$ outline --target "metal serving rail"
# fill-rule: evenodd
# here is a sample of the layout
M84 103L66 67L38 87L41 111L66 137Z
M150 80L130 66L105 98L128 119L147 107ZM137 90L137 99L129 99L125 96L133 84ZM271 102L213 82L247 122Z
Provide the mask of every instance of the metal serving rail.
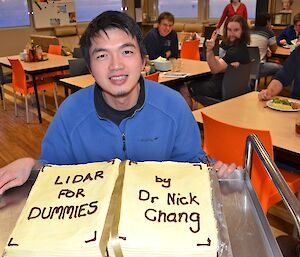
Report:
M236 170L230 177L219 180L221 196L222 206L227 225L232 251L234 257L282 257L282 254L272 232L254 191L247 172L241 172ZM20 187L10 190L0 198L0 256L3 251L9 237L21 212L36 177L32 177L27 183ZM269 158L267 153L262 145L256 136L251 135L247 140L246 157L246 170L251 170L251 159L253 148L257 151L265 164L266 168L292 214L299 229L299 203L294 195L290 192L273 161Z

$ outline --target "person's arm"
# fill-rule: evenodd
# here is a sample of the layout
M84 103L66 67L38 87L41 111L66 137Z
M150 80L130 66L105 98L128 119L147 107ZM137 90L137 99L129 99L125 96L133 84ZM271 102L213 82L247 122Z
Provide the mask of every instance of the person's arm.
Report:
M276 43L274 44L269 46L269 50L270 49L272 53L275 53L278 47Z
M246 21L248 21L248 17L247 8L245 4L243 4L243 16Z
M288 36L288 32L289 26L288 28L284 29L280 34L277 39L277 44L281 46L287 44L291 44L290 40L287 38L289 38Z
M206 56L207 62L211 70L211 73L216 74L221 72L225 72L226 68L227 70L228 65L222 58L218 58L220 57L214 55L214 51L213 51L217 37L217 31L215 30L212 35L211 38L212 39L206 40Z
M217 25L217 29L219 29L220 28L227 17L228 9L228 5L226 6L225 7L223 11L222 15Z
M0 169L0 195L1 195L7 190L14 187L22 185L27 181L30 175L32 170L38 170L43 166L37 161L32 158L21 158L1 168Z
M178 40L177 34L175 31L171 33L174 33L174 39L172 40L172 44L171 57L178 58L179 56Z
M261 90L258 96L259 100L264 101L272 99L273 97L278 95L282 90L283 86L281 82L279 80L273 79L269 85L268 85L267 89Z
M157 38L155 38L154 33L154 32L156 32L151 30L146 36L143 41L147 51L148 56L149 54L149 59L152 60L153 60L159 57L160 55L160 51L159 47L160 47L157 41Z

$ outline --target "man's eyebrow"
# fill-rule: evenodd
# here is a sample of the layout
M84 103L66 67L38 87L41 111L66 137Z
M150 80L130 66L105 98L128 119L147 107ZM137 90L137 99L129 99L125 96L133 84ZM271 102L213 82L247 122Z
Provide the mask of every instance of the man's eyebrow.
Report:
M130 47L136 48L136 46L132 43L126 43L122 45L121 48Z
M94 50L93 48L92 55L97 53L100 52L104 52L102 51L106 52L108 50L104 48L95 48Z

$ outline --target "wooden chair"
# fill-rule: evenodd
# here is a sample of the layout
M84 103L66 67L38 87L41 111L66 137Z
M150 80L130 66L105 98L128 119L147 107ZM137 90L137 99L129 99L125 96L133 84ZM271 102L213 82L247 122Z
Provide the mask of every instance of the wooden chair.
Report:
M180 53L180 58L190 59L195 60L200 60L199 45L199 40L193 40L191 41L183 41Z
M159 76L159 72L156 72L149 75L147 75L143 78L150 80L158 82Z
M20 60L16 59L9 59L10 64L11 62L12 72L12 85L14 92L15 116L16 115L17 117L17 111L16 92L20 93L20 94L24 95L25 99L26 115L26 120L28 124L29 122L28 107L27 95L30 94L34 93L34 89L32 81L27 81L25 72L21 63ZM54 93L54 97L56 108L57 109L58 109L58 105L57 100L55 83L53 82L46 82L42 80L36 80L37 86L37 91L39 92L43 92L46 90L52 89ZM45 106L45 97L43 97L44 103Z
M230 163L234 162L235 164L243 166L244 164L244 154L246 139L249 134L254 133L259 137L271 157L274 158L271 136L269 131L245 128L232 125L216 120L203 113L202 112L204 132L204 137L203 148L209 156L215 159L220 160L226 163ZM252 174L251 181L263 209L266 214L267 212L268 208L280 201L282 199L258 157L255 152L253 158ZM300 175L282 170L280 170L287 183L294 193L300 191Z

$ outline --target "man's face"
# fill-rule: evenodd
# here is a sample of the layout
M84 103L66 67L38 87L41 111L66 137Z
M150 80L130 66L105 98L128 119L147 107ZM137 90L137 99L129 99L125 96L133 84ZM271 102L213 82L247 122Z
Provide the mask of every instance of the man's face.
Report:
M300 33L300 21L299 21L294 24L294 28L297 33Z
M230 43L234 43L235 41L240 39L241 38L242 30L240 23L236 22L229 22L227 28L227 36Z
M158 25L158 30L160 35L164 37L166 36L172 31L174 23L171 21L167 19L162 19L160 23Z
M130 35L119 29L110 29L106 31L107 35L103 31L99 32L97 36L91 40L92 42L89 52L90 56L90 65L91 71L96 81L101 87L103 90L103 95L106 102L112 107L116 109L125 109L130 108L135 105L139 94L139 85L138 81L140 77L144 64L144 62L141 57L140 49L136 38L132 38ZM117 107L115 102L130 105L123 108L121 106Z

